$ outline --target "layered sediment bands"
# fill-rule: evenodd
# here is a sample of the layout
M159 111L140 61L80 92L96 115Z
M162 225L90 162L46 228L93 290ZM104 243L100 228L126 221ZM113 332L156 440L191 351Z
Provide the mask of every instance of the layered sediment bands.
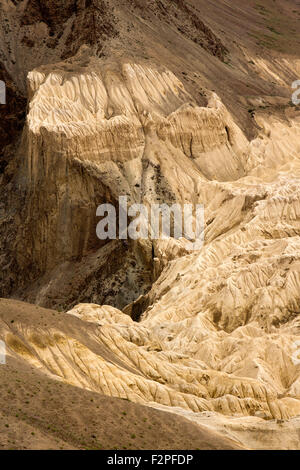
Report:
M296 335L282 331L268 334L253 323L235 330L231 335L214 328L210 322L201 321L198 316L179 322L160 322L156 324L143 321L137 324L127 315L112 307L89 304L81 304L66 314L61 314L19 302L1 300L0 332L7 345L7 362L20 361L52 379L104 395L128 400L132 402L172 411L200 424L209 418L210 428L226 426L226 435L237 439L241 444L265 447L269 444L269 429L274 427L274 418L279 421L284 446L297 446L290 435L291 429L287 419L299 414L299 398L297 388L297 368L290 359L291 345ZM263 432L257 438L251 433L258 428ZM298 421L294 421L293 426L298 428Z
M6 332L9 350L37 366L71 384L109 395L155 406L169 406L196 413L212 412L237 417L242 416L284 420L299 414L299 370L293 361L294 345L299 338L299 201L297 185L299 170L299 117L291 111L287 118L270 120L263 112L255 118L261 130L258 138L249 142L217 95L212 93L205 108L198 106L179 80L167 70L143 63L109 62L93 58L88 67L74 71L76 62L47 67L29 73L29 108L23 137L25 153L22 173L27 182L25 211L28 215L26 238L30 250L25 254L17 238L18 261L23 270L31 259L44 275L44 287L34 291L39 303L51 302L62 272L67 273L74 258L86 266L78 285L90 299L89 283L114 257L114 250L119 250L117 241L103 246L95 239L96 207L101 202L116 203L118 196L127 194L130 202L186 202L203 203L205 207L205 246L198 252L189 252L184 239L172 239L130 244L129 253L134 254L142 266L148 266L148 281L135 290L136 301L124 308L138 323L120 310L107 306L81 304L70 311L64 328L23 328L22 322ZM73 316L79 317L75 327L67 327ZM138 268L132 278L133 282L142 274ZM129 254L125 254L124 265L130 265ZM96 269L97 262L103 263L100 271ZM118 305L125 306L126 295ZM116 269L102 280L112 277Z
M18 186L25 194L25 222L15 242L16 258L21 272L31 266L30 275L33 280L64 262L74 260L79 261L105 244L96 238L96 207L102 203L113 203L117 208L119 195L128 195L128 202L202 202L203 189L208 179L236 179L245 173L247 141L218 97L212 93L206 108L197 106L180 81L169 71L152 66L127 62L113 63L92 58L88 67L78 67L78 57L73 64L62 63L50 69L44 66L28 75L29 102L27 119L23 134L22 157ZM133 251L139 259L151 257L151 244L135 244ZM150 286L146 283L141 295ZM79 54L86 54L85 47Z
M0 8L2 49L0 59L14 83L9 86L24 97L27 83L28 105L21 145L3 174L1 193L1 295L14 297L65 312L60 313L7 302L0 312L0 337L6 341L8 357L33 367L57 380L107 396L169 410L197 423L205 422L254 449L269 446L271 432L279 447L279 432L284 431L285 447L300 447L294 431L299 429L300 393L298 360L300 281L300 118L298 108L291 105L291 83L299 76L299 60L286 51L280 55L273 31L272 1L263 16L250 2L208 2L198 1L175 2L109 1L104 5L117 5L116 16L93 43L85 26L101 2L77 2L76 15L59 14L60 0L49 1L50 14L42 2L26 2L7 2ZM203 204L205 209L204 246L198 251L188 251L187 239L100 241L96 236L96 207L103 202L118 206L118 197L126 195L131 203ZM290 32L297 25L285 9L293 2L277 2L276 23L282 43L296 52L296 40L283 34L286 23ZM267 51L258 43L265 30L272 35L272 46ZM18 50L15 38L17 29L24 39ZM75 2L68 1L66 12L73 11ZM66 49L72 54L64 62Z
M206 107L199 106L174 74L166 69L144 62L136 63L126 60L115 62L94 57L88 58L88 65L82 66L82 57L88 57L89 49L84 46L74 59L50 67L43 66L28 75L28 90L29 100L27 120L24 129L20 171L17 184L25 199L25 223L15 240L16 260L20 272L28 269L32 280L55 269L60 264L82 260L101 249L104 243L96 238L96 207L104 202L118 206L119 195L128 195L128 203L141 202L147 205L154 202L204 204L206 221L205 238L207 245L203 257L215 250L222 261L237 245L243 251L250 243L265 239L294 237L298 235L296 186L290 182L289 174L297 175L299 150L299 120L293 111L283 119L268 118L263 112L255 118L261 130L257 138L249 142L217 95L213 93L209 94ZM150 277L156 279L170 260L186 255L187 249L183 241L155 242L152 251L151 242L130 244L133 262L142 266L146 258ZM209 299L209 308L214 310L213 319L223 318L215 300ZM246 301L239 306L246 316L251 308ZM39 289L36 285L27 298L33 300ZM148 280L139 293L144 294L151 285ZM281 223L273 219L278 210ZM62 305L69 306L71 301L69 297ZM53 298L48 288L41 289ZM226 325L229 320L225 318L221 321ZM231 274L232 266L229 262L228 270ZM45 297L44 305L51 305ZM86 297L77 295L78 301ZM220 290L221 299L225 291Z

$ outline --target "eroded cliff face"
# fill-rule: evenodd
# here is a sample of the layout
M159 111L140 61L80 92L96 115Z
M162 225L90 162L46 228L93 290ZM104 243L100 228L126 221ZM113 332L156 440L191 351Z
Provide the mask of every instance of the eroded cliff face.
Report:
M230 44L226 31L221 33L211 5L202 17L193 2L149 2L147 10L142 2L105 2L106 8L115 7L111 28L98 28L100 36L90 40L82 25L86 16L103 10L104 2L68 2L69 13L59 14L59 2L7 2L0 12L12 22L18 21L32 35L38 26L59 42L51 48L46 43L43 61L34 55L26 86L19 75L15 82L16 93L28 94L26 121L14 144L16 149L2 176L1 271L2 296L11 296L63 311L64 326L25 324L21 316L10 326L2 314L1 333L7 344L9 357L18 358L64 382L103 394L173 411L193 421L224 430L225 424L228 435L251 447L280 446L280 432L284 432L285 448L294 448L300 410L299 367L294 359L299 334L300 250L299 237L300 117L298 109L291 105L291 84L299 72L299 57L277 50L274 38L271 51L261 44L254 46L248 36L242 45ZM117 206L120 195L127 195L129 203L205 204L205 243L200 251L188 252L186 240L100 241L96 236L96 206L109 202ZM251 2L240 11L241 19L250 17L259 32L262 20ZM160 42L149 29L165 25ZM286 4L278 1L278 14L286 16ZM6 74L15 65L7 51ZM232 7L222 6L224 16L232 14ZM2 152L12 155L12 142ZM75 329L70 316L80 317ZM104 9L100 21L111 17ZM233 21L232 38L239 33ZM261 431L258 442L252 431ZM273 420L285 420L280 428ZM128 10L136 14L129 22ZM273 432L272 445L269 440L269 430Z

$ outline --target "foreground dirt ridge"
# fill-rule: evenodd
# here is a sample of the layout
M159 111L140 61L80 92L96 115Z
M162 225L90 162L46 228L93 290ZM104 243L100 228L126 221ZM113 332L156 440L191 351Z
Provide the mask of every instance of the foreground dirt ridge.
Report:
M295 1L265 1L262 7L253 2L222 2L116 1L68 1L62 14L59 0L48 2L6 0L0 8L1 72L8 85L11 104L3 112L12 122L0 129L3 140L1 175L1 278L1 296L24 300L53 310L12 300L0 301L0 338L6 342L7 364L0 367L0 374L22 374L22 383L29 381L33 396L48 402L47 382L57 391L60 386L93 401L88 412L97 412L100 398L121 408L125 401L132 413L156 413L156 425L172 418L189 433L199 432L193 441L174 436L161 445L206 448L297 448L300 410L299 366L294 356L299 334L300 244L299 240L300 112L291 102L291 85L300 72L299 39L292 31L299 25L300 9ZM96 236L96 207L103 202L117 203L119 195L127 195L130 203L203 203L205 208L205 245L200 251L188 252L185 239L100 242ZM72 435L63 427L57 437L46 429L43 415L35 420L36 408L29 408L21 420L26 429L39 429L32 446L79 448L111 445L100 437ZM13 427L11 437L0 442L2 446L18 447L18 405L23 396L15 391L12 406L3 408L3 423ZM150 429L130 445L161 447ZM115 438L115 447L129 446ZM73 407L64 403L66 416ZM22 446L31 447L28 439Z

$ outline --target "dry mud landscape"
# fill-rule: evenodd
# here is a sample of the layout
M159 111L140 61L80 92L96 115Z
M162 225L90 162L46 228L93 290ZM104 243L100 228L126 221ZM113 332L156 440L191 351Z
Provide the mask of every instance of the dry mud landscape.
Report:
M292 103L292 83L300 77L300 3L292 0L0 0L0 78L7 86L7 104L0 106L0 339L6 343L6 364L0 365L0 449L300 449L300 366L296 358L300 340L300 107ZM118 197L127 195L129 203L203 204L205 209L204 247L189 252L185 238L100 241L96 235L96 208L103 203L118 204Z

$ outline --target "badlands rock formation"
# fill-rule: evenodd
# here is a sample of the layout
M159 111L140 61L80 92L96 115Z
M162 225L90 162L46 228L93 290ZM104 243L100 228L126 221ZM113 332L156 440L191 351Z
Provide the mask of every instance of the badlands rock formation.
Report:
M66 11L62 14L59 0L48 2L6 0L0 10L3 20L0 39L4 46L0 60L8 77L15 105L12 111L12 129L4 142L1 199L1 295L62 311L58 313L2 300L0 334L7 346L8 367L27 366L55 381L99 394L176 414L191 425L229 438L218 446L250 448L299 448L300 372L298 361L300 281L300 158L300 113L291 102L291 85L300 72L299 37L290 33L298 26L300 10L295 1L266 1L260 6L252 1L241 7L239 2L148 1L68 2ZM190 253L186 239L100 241L96 236L96 207L103 202L117 204L120 195L127 195L129 203L203 204L205 208L204 247ZM19 130L24 95L28 101L23 129Z

